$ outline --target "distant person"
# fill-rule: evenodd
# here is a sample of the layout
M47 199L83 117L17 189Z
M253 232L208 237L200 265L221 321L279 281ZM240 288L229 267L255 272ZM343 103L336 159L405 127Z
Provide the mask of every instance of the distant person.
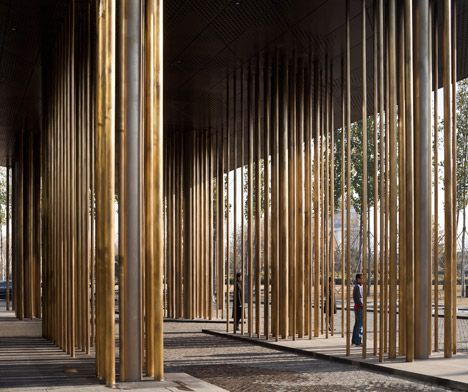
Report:
M242 276L240 272L236 272L236 283L234 289L234 301L235 301L233 309L234 329L235 332L237 332L239 328L239 324L241 320L242 316L243 307L242 300Z
M360 346L362 344L361 340L362 336L362 330L363 308L363 277L361 273L357 273L356 276L356 282L354 286L353 293L355 319L352 338L352 344L356 346Z

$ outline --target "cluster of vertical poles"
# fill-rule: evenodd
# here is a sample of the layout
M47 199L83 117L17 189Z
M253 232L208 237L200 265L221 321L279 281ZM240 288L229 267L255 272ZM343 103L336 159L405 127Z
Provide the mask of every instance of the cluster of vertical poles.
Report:
M131 2L120 1L117 8L114 1L68 2L64 21L43 59L44 113L43 136L40 143L34 141L37 135L24 132L19 135L13 168L14 174L13 200L22 200L13 204L14 219L13 244L15 283L18 316L31 317L40 315L40 286L39 253L42 257L43 334L74 357L78 349L86 354L95 350L97 376L111 386L116 382L116 283L118 283L120 342L120 381L138 381L145 374L158 380L163 378L163 238L164 229L163 210L162 43L162 5L161 1ZM118 234L115 220L118 200ZM116 281L116 265L120 272ZM18 234L20 226L25 232Z
M102 285L96 273L95 234L95 185L94 164L95 84L93 80L94 36L92 32L93 8L85 4L77 5L71 2L69 6L58 38L45 59L43 74L45 88L43 138L40 148L42 159L42 227L43 335L75 357L77 349L90 354L91 347L96 342L96 349L100 350L102 332L100 324L95 322L98 307L102 307Z
M12 238L12 264L11 279L14 283L12 296L14 312L19 319L41 317L41 296L40 225L40 151L37 147L40 143L40 138L38 133L31 129L25 129L20 131L16 142L14 154L11 196L13 201L12 208L12 230L14 234ZM9 261L7 260L8 275L10 274L9 267ZM8 300L10 295L8 291ZM8 276L7 281L11 278Z
M370 7L362 0L359 14L361 51L358 71L361 75L361 117L353 112L354 121L361 118L362 157L354 157L352 142L351 101L351 62L350 1L346 3L344 48L341 60L341 79L336 79L338 62L329 55L311 48L307 54L281 49L266 53L229 71L227 78L224 122L198 131L171 134L166 151L166 255L165 274L166 316L178 318L225 318L227 331L234 331L233 316L237 299L234 288L237 272L242 275L243 314L239 332L258 337L295 338L335 335L335 324L341 324L341 336L345 338L346 354L351 354L352 306L352 207L352 159L362 159L362 252L359 272L363 273L363 335L362 356L375 355L382 361L386 357L427 358L433 350L438 351L439 265L437 222L438 211L437 170L432 167L432 144L438 137L437 101L431 112L431 90L436 98L439 85L439 59L443 59L444 113L445 253L444 258L444 350L446 358L456 351L455 184L455 90L456 74L455 1L443 0L444 9L437 9L435 1L374 1ZM334 228L337 193L341 195L341 241L336 241ZM337 322L332 305L341 298L341 323ZM368 240L371 220L374 238L372 250ZM372 47L366 31L369 25L373 27ZM341 158L341 173L336 172L336 154ZM335 190L335 178L341 176L341 190ZM367 66L371 62L374 78L368 78ZM369 187L374 193L375 204L370 206ZM336 135L341 136L341 151L337 151ZM369 167L369 152L374 158L374 167ZM435 168L440 162L434 146ZM369 171L373 173L374 182L369 184ZM373 141L373 151L368 150L370 137ZM440 52L438 43L440 36L443 44ZM369 106L367 96L374 97Z

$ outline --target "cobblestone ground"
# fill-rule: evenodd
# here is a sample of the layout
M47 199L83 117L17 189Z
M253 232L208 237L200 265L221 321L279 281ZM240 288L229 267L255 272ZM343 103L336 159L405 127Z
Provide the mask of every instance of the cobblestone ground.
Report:
M468 352L468 319L457 319L457 352ZM439 316L438 321L438 349L443 351L444 337L444 321L443 316ZM334 328L335 334L341 334L341 302L337 300L338 307L337 312L334 316ZM367 312L367 330L368 338L371 342L373 338L373 312ZM432 321L432 336L431 340L433 344L433 350L435 349L434 344L434 326L435 320L433 316ZM351 311L350 317L351 323L350 329L352 330L354 323L354 311ZM323 314L319 313L320 317L320 323L323 323L324 331L326 323ZM263 306L261 312L261 317L260 322L262 332L263 330ZM253 313L255 316L256 311L254 306ZM247 314L247 306L244 313ZM232 309L232 302L229 307ZM346 311L345 316L346 318Z
M184 372L230 391L253 391L257 392L268 391L319 391L323 392L362 391L448 391L446 389L397 377L359 369L350 365L340 364L295 355L201 333L202 328L223 329L225 325L215 324L187 323L170 323L165 323L165 350L166 372Z

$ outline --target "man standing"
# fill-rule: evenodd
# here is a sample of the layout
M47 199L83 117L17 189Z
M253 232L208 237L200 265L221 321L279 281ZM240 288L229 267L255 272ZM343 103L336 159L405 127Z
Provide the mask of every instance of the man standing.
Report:
M241 320L242 316L242 280L242 276L240 272L236 272L236 280L234 296L233 316L234 320L234 332L238 332L239 324Z
M353 330L352 340L352 344L356 346L361 346L362 328L363 306L363 296L362 275L361 273L356 274L356 275L356 282L353 291L354 308L355 318L355 322Z

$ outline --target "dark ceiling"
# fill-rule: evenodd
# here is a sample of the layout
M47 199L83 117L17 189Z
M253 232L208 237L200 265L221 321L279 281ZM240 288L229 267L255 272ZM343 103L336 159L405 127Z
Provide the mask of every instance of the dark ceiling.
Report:
M253 58L265 48L288 46L294 46L298 52L305 51L310 41L316 53L323 54L326 49L334 61L336 68L335 75L339 75L339 65L344 38L345 0L164 0L165 124L169 130L175 129L186 130L206 124L206 119L217 113L223 105L227 70ZM0 164L5 164L11 152L15 133L22 128L40 129L40 96L41 50L44 27L48 29L61 17L65 1L57 0L0 0ZM359 114L361 80L360 75L360 14L361 0L351 0L351 57L352 97L353 113ZM458 1L458 78L468 75L467 53L468 23L468 1ZM373 28L371 7L367 11L368 29L368 58L371 59ZM372 68L369 62L369 84L372 80ZM369 8L373 2L368 0Z
M165 12L165 115L166 125L171 129L184 130L208 125L207 118L213 126L220 122L215 118L224 116L223 104L226 94L226 75L229 70L251 60L263 50L276 47L294 47L298 53L307 51L309 42L315 56L320 57L328 54L333 60L335 80L336 103L334 108L339 108L340 67L345 39L345 0L167 0ZM351 100L353 119L359 118L361 111L362 88L361 65L361 0L350 0L351 52ZM458 78L468 77L468 1L458 1L458 30ZM367 38L368 102L372 102L373 5L374 1L367 0Z

